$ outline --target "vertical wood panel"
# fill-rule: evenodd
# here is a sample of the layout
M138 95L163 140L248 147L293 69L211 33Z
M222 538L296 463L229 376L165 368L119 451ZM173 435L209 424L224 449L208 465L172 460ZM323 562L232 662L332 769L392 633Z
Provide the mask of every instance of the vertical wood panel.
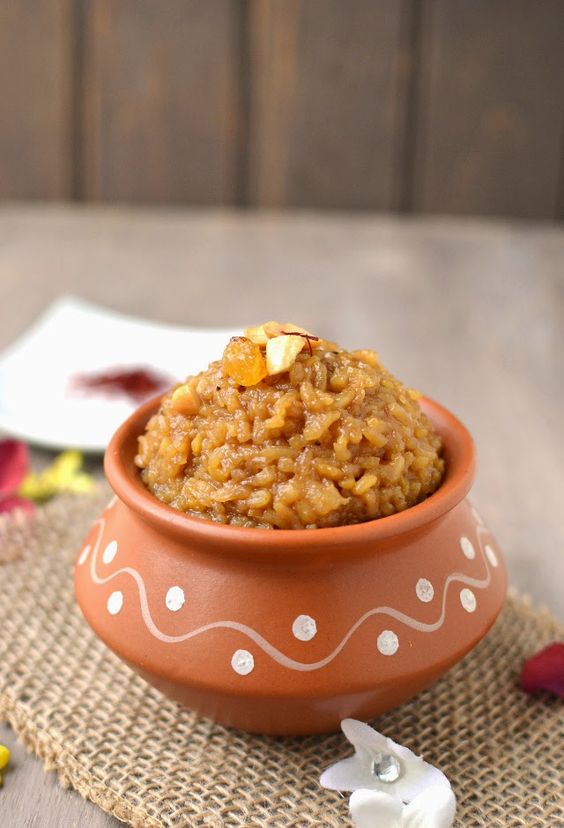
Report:
M250 7L249 54L251 83L249 139L250 197L258 205L284 205L353 208L389 208L397 204L400 151L405 88L405 66L401 58L402 0L284 0L252 0Z
M556 0L425 0L422 28L415 187L413 203L416 210L436 212L498 214L523 217L556 217L564 121L564 2Z
M71 114L72 94L72 29L69 0L26 0L22 2L4 0L0 4L0 198L57 198L72 195L72 163L71 154L72 118Z
M203 204L228 203L236 200L236 167L239 151L239 75L238 32L240 4L231 0L86 0L84 47L84 185L86 197L95 199Z

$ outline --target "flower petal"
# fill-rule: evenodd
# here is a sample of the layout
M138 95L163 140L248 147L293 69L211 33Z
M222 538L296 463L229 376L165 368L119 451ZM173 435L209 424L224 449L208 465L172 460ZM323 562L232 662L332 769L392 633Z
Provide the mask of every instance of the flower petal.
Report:
M323 787L333 790L342 791L354 791L360 788L373 788L374 778L371 771L369 762L363 761L356 753L355 756L340 761L325 770L321 776L320 783Z
M350 798L349 807L352 821L356 828L402 828L402 812L404 807L400 800L383 792L361 789L354 792Z
M24 498L22 498L16 495L10 495L0 499L0 514L4 513L8 513L19 509L30 513L36 510L32 502Z
M388 742L394 743L389 740L367 724L363 722L348 717L341 722L341 729L348 740L357 749L362 748L371 756L388 749Z
M393 793L407 803L431 786L441 786L450 789L450 784L444 773L415 754L407 748L390 741L389 750L397 755L402 765L402 774L396 782L385 786L391 791L393 785Z
M440 785L429 787L406 806L403 815L403 828L450 828L454 819L456 808L456 799L451 788Z
M521 688L530 694L540 690L547 690L561 697L564 695L564 643L558 641L548 646L532 657L525 661L521 675Z
M40 473L29 472L19 487L18 492L22 496L37 502L43 502L57 494L65 492L74 493L88 492L94 488L94 482L90 475L80 471L84 457L77 451L69 450L58 455L50 466Z
M343 732L356 749L354 756L341 761L324 771L320 780L321 785L330 789L342 791L355 791L362 789L380 793L386 797L391 796L407 804L430 789L442 788L450 793L450 783L442 772L426 762L411 751L379 733L366 724L352 719L345 719L341 724ZM401 771L399 778L393 782L381 781L373 772L373 761L379 754L388 754L396 757L400 763Z
M28 466L28 450L26 444L16 440L10 439L0 441L0 494L8 494L16 490L26 474Z
M409 802L430 785L442 785L450 789L450 784L444 774L408 749L381 734L365 723L352 719L346 719L341 722L341 727L346 737L354 746L356 750L355 756L350 759L344 760L326 771L321 778L321 784L332 789L344 791L353 791L359 788L365 788L396 796L404 802ZM401 766L401 774L396 782L381 782L372 772L372 763L375 757L381 753L393 755L399 759Z

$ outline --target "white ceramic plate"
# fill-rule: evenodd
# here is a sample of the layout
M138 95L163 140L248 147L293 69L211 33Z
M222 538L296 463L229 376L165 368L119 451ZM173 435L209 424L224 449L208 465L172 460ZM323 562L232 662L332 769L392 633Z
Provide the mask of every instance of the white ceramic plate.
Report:
M206 367L211 360L219 358L228 338L240 332L231 329L187 328L159 324L122 315L71 297L61 297L0 357L0 430L35 444L55 449L72 447L90 452L102 452L116 429L137 405L126 396L110 396L99 393L76 393L70 384L74 376L121 368L150 368L177 381Z

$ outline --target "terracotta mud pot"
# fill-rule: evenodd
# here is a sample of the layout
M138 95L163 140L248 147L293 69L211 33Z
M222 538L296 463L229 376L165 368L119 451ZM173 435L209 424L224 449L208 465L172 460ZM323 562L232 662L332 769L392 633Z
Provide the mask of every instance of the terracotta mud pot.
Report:
M447 471L441 487L423 503L396 515L352 526L312 530L244 529L189 517L160 502L144 488L134 461L138 437L158 403L155 399L138 409L116 433L106 453L105 469L116 496L92 527L76 559L75 584L77 599L89 624L108 646L163 693L219 722L252 731L275 734L304 734L335 730L343 717L370 718L410 698L454 665L485 635L501 609L506 591L506 575L499 547L466 497L473 479L475 463L473 443L468 431L451 413L428 399L421 404L444 440Z

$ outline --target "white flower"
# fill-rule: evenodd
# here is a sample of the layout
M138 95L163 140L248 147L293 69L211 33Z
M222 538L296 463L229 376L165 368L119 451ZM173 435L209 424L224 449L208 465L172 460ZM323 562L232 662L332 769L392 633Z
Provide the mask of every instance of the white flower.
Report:
M390 794L407 803L431 786L441 786L450 790L450 783L443 773L410 751L382 735L366 724L353 719L344 719L341 724L342 731L355 749L354 755L337 763L325 770L320 779L321 785L327 788L340 791L355 791L359 789L366 789Z
M351 817L356 828L450 828L454 818L456 806L454 794L450 788L443 785L432 785L406 805L395 797L378 791L359 789L352 794L349 805Z

